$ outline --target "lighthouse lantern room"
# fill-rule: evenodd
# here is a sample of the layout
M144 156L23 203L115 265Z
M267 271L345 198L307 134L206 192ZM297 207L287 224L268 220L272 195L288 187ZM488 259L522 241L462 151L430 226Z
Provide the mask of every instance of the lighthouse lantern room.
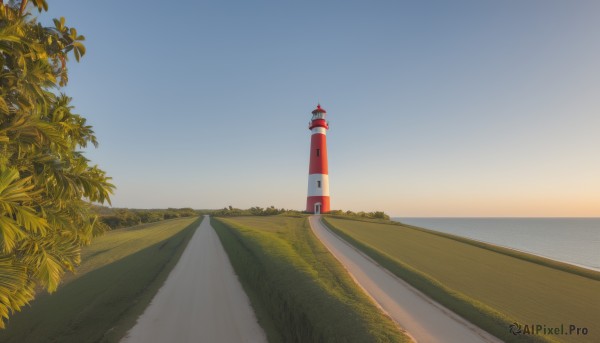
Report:
M308 191L306 211L314 214L327 213L330 211L330 201L326 136L326 133L329 128L328 123L325 119L326 112L319 104L316 109L312 111L312 118L309 124L309 130L311 130L311 139L308 186Z

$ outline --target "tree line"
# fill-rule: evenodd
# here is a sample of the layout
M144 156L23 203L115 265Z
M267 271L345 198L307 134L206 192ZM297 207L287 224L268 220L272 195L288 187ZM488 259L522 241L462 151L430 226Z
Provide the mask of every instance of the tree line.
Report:
M100 221L112 229L117 229L148 223L171 219L198 216L204 214L208 214L212 211L202 210L195 210L191 208L179 208L157 209L140 209L118 208L111 208L100 206L95 206L95 211L99 216Z
M219 217L254 216L267 216L280 215L297 216L309 214L308 212L282 208L277 208L273 206L263 208L258 206L251 207L247 209L234 208L232 205L220 209L214 210L197 210L190 208L146 209L112 208L101 206L94 206L94 210L99 216L100 221L112 229L118 229L148 223L171 219L203 215L207 214L212 216ZM332 210L327 214L338 216L357 218L377 219L390 220L389 215L382 211L366 212L362 211L358 212L338 210Z
M377 219L390 220L390 216L386 214L386 213L382 211L366 212L361 211L359 212L348 211L338 210L333 210L328 213L331 215L345 216L358 218Z
M282 208L280 209L273 206L265 208L257 207L252 207L248 209L240 209L229 206L222 209L205 212L214 216L222 217L245 216L258 216L281 215L297 215L308 214L308 212ZM389 215L382 211L366 212L362 211L358 212L339 210L331 210L328 214L332 215L358 218L377 219L390 220Z
M218 210L214 210L207 213L213 216L222 217L245 216L258 216L281 215L300 215L304 212L295 210L281 208L281 209L276 208L272 206L265 208L258 207L258 206L247 209L243 209L235 208L230 205L230 206Z

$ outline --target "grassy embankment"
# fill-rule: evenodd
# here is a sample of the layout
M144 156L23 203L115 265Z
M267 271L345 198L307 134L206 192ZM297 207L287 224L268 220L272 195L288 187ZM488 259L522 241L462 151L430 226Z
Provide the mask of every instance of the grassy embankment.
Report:
M567 342L600 341L600 273L591 271L527 254L446 234L440 234L410 226L394 225L327 217L324 222L336 233L367 254L381 265L440 303L487 331L506 341L522 342L529 341L562 341ZM559 336L554 335L516 336L509 333L509 325L514 322L525 324L545 325L549 327L564 325L567 332L571 324L589 329L588 336L565 335Z
M6 330L0 330L0 342L29 343L71 342L75 343L94 342L118 342L135 323L158 290L178 260L199 223L199 218L183 218L142 225L108 232L103 236L96 238L90 246L85 248L82 253L82 263L75 274L69 275L56 292L50 295L41 293L32 304L21 312L14 315L8 323Z
M266 332L270 342L405 342L409 340L398 328L389 317L385 316L356 285L345 270L312 233L306 216L291 217L281 216L265 217L242 217L213 219L212 224L219 236L257 315L259 322Z

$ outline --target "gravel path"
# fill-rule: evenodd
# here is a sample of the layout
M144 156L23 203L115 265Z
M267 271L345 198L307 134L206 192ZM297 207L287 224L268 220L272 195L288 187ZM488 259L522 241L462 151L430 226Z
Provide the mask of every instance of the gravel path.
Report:
M216 343L243 342L266 342L266 335L258 324L248 299L239 282L218 237L211 226L208 216L206 216L190 241L180 259L149 306L121 343L182 342L212 342Z
M482 330L430 299L414 288L395 276L358 250L326 228L319 216L311 216L309 220L313 231L334 256L340 261L357 282L385 312L412 336L415 341L428 343L443 342L469 343L474 342L501 342L499 339Z

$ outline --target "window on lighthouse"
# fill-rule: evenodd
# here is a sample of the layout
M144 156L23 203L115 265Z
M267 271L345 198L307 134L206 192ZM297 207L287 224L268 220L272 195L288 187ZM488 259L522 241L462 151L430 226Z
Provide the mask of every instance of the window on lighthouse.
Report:
M320 149L316 149L316 156L319 157L320 155Z
M321 181L319 181L321 180L317 181L317 187L320 188L321 188Z

